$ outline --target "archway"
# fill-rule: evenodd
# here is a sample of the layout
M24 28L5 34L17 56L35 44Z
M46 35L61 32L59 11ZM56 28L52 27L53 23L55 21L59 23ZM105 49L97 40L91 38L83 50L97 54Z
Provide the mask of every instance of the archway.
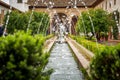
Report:
M61 24L65 26L66 33L67 32L69 32L69 27L68 18L66 14L62 13L57 13L53 16L52 25L52 31L57 33L58 31L59 33L59 25Z
M71 23L71 34L76 34L75 27L78 20L78 16L74 15L72 18Z

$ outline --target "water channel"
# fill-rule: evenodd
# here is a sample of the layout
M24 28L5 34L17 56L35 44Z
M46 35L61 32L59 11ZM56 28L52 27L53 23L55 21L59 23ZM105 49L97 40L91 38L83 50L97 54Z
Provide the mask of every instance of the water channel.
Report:
M49 68L55 69L54 70L54 71L50 77L50 80L84 80L83 74L82 73L79 69L77 63L75 61L71 51L67 43L57 43L57 41L54 45L53 49L52 49L48 64L47 64L46 68L50 69Z

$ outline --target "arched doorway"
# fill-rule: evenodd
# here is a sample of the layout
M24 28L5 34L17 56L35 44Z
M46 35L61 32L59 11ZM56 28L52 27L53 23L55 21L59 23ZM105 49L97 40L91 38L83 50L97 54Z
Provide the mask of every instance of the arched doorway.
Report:
M78 16L74 15L72 18L71 23L71 34L75 34L74 35L76 34L75 27L78 20Z
M65 26L66 33L67 32L69 32L69 28L68 19L67 15L63 13L57 13L53 16L52 25L52 31L57 33L58 31L59 33L59 25L61 24Z

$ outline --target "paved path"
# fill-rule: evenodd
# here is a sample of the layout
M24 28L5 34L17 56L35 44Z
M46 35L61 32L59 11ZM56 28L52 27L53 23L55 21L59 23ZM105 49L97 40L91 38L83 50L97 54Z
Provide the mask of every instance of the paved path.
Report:
M73 57L71 52L67 44L65 43L59 44L61 43L55 43L55 46L53 48L51 52L51 57L50 55L49 61L46 67L47 68L53 68L54 70L54 71L50 77L50 80L85 80L83 79L83 75L82 73L78 68L77 64L74 59L74 57Z

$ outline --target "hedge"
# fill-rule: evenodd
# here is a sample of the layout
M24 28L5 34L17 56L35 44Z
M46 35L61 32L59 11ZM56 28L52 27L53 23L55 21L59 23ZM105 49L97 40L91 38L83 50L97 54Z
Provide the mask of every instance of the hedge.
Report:
M83 37L75 36L70 35L71 38L75 40L80 44L84 46L86 48L96 54L96 53L100 53L100 51L103 51L105 47L105 45L99 44L98 43L96 44L97 43L89 40L87 40Z
M119 44L115 46L106 46L99 44L98 45L98 49L95 42L89 41L84 38L73 36L69 36L74 39L79 43L83 45L85 47L90 50L94 53L95 53L95 55L92 59L90 63L90 80L120 80L120 44Z
M90 68L91 80L119 80L120 78L120 45L119 45L115 47L106 47L100 54L96 54L95 56L91 62Z
M26 33L19 31L13 35L9 35L6 37L0 37L0 80L48 80L50 75L52 71L51 69L45 72L44 70L45 66L46 65L48 61L49 53L44 54L42 50L43 50L43 44L45 40L45 38L41 35L39 35L31 36L30 33Z

